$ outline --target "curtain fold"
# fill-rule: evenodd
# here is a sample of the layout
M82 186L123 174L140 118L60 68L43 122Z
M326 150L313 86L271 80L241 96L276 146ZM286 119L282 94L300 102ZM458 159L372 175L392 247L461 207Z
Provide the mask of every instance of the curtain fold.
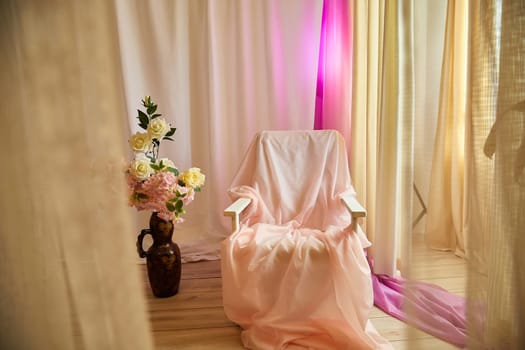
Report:
M408 264L411 235L412 211L413 155L414 84L413 9L414 5L412 0L403 0L396 2L390 1L385 3L385 29L382 95L379 128L377 193L381 195L381 200L376 200L375 232L382 235L375 241L376 269L378 273L394 274L397 263L401 260ZM401 265L397 267L408 274L407 266Z
M319 59L317 77L314 129L329 129L338 130L348 141L351 135L352 91L352 54L353 48L352 35L352 20L349 1L345 0L323 0L322 24L320 35Z
M430 181L432 170L432 163L439 108L440 82L441 78L448 2L441 0L428 0L424 1L415 1L414 15L415 21L414 27L415 67L415 87L414 150L414 188L413 235L423 237L427 218L428 195L430 191Z
M383 40L383 6L380 6L380 1L352 1L352 8L354 39L353 60L353 93L352 116L353 116L349 151L351 176L359 199L367 209L368 219L363 221L362 226L371 242L375 241L375 212L377 171L376 173L377 155L377 122L378 106L377 102L380 98L380 92L377 87L381 85L382 72L380 62L382 58Z
M123 99L114 7L111 2L100 0L82 2L45 0L41 1L0 1L1 73L0 88L4 101L0 108L2 117L0 157L4 163L0 176L0 346L5 349L149 349L153 347L138 268L133 257L135 250L134 240L129 237L131 227L125 201L126 195L122 164L124 139L122 133Z
M142 96L147 94L154 97L163 116L177 128L172 145L160 151L182 167L199 166L208 177L200 197L187 208L186 222L176 227L175 239L180 244L185 261L218 258L218 244L230 231L229 222L223 219L221 212L229 202L226 192L250 141L256 132L267 129L311 129L314 122L315 92L322 8L322 3L315 0L307 0L250 2L230 0L219 1L157 1L153 2L117 0L119 37L130 129L136 131L135 109ZM140 215L136 230L146 226L147 215Z
M414 79L413 74L413 2L409 0L393 1L371 1L354 1L352 5L354 22L353 30L354 46L352 125L350 144L350 164L353 181L359 198L368 210L366 231L373 244L371 252L375 260L375 266L377 273L393 275L399 267L406 268L408 263L403 266L399 265L399 261L408 259L409 239L411 235L413 160Z
M449 0L447 7L446 29L441 78L438 120L434 148L428 205L428 212L425 231L425 241L431 248L455 251L456 255L464 256L466 247L465 227L466 223L465 217L466 193L467 187L464 176L465 160L465 120L467 97L468 52L468 1Z

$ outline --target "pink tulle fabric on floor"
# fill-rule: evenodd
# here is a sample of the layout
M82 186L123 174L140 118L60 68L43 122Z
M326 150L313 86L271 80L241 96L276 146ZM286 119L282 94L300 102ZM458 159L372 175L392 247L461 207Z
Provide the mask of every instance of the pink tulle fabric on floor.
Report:
M242 327L242 343L250 349L392 349L391 345L377 333L368 318L373 304L373 294L371 272L363 249L371 245L362 231L354 232L350 229L351 217L339 198L343 195L355 195L350 180L345 145L342 136L336 131L324 130L320 131L268 131L259 133L250 146L230 190L232 200L245 196L253 200L243 216L239 229L223 242L221 248L224 309L228 318Z
M369 263L372 269L372 276L374 295L374 304L379 308L390 315L402 321L407 322L428 333L455 345L461 348L465 348L467 340L466 305L465 298L451 293L436 285L418 281L408 281L402 278L373 273L373 259L369 258ZM409 316L405 310L410 310Z

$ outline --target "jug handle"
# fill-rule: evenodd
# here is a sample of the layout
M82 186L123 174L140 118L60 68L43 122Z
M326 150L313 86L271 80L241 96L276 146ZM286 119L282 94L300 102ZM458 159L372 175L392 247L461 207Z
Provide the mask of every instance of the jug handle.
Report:
M147 256L147 252L143 250L143 240L146 234L151 234L151 230L149 229L143 229L139 235L138 234L136 246L137 246L137 251L140 258L144 258Z

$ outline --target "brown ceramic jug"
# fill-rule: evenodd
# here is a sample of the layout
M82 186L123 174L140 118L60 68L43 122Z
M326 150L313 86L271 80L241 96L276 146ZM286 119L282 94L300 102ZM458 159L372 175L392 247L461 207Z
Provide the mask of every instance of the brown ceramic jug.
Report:
M181 275L181 256L179 246L172 242L173 228L173 222L164 220L158 217L154 211L151 216L149 224L151 228L142 230L140 234L137 238L137 250L140 257L142 258L146 257L149 282L153 293L157 297L169 297L178 293ZM143 239L149 233L153 239L153 243L146 252L143 248Z

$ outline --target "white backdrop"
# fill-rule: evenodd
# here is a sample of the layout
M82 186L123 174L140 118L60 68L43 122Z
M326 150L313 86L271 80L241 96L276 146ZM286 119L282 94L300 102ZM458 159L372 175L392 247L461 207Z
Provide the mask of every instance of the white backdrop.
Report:
M200 167L208 178L203 191L189 207L186 222L176 227L174 241L182 244L183 254L187 260L216 257L216 243L229 233L229 223L222 215L222 211L229 202L226 191L252 136L261 129L312 129L313 123L322 5L320 0L222 1L130 1L118 0L117 5L118 27L123 74L123 80L130 132L137 131L136 112L143 95L151 95L163 116L177 128L173 143L163 146L161 153L173 160L182 169L192 166ZM137 222L135 235L147 225L148 212L143 214Z

